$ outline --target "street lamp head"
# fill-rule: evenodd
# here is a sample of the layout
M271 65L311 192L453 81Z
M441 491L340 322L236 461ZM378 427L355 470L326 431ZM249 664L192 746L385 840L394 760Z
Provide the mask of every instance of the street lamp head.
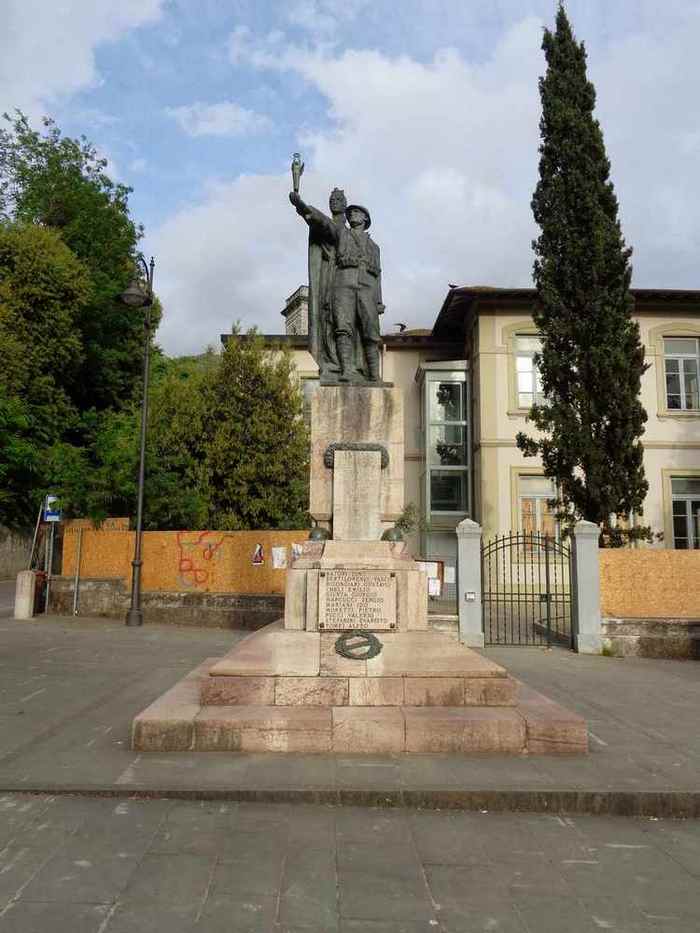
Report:
M149 303L149 296L139 277L135 275L126 290L120 296L122 301L127 305L133 307L141 307Z
M150 306L153 302L153 276L155 263L152 256L148 265L142 254L138 253L136 257L136 266L132 280L127 288L120 296L121 300L129 306L134 307ZM139 274L142 268L143 273Z

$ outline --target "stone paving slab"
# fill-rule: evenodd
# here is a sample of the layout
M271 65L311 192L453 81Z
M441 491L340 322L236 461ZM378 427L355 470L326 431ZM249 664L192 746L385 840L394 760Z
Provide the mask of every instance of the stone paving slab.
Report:
M242 634L156 625L133 630L111 620L43 618L33 622L0 621L0 789L119 795L172 795L269 800L280 799L417 806L607 812L657 815L700 815L700 731L697 727L700 687L696 662L582 656L558 649L490 649L487 654L530 687L586 718L589 725L590 755L577 760L547 755L525 759L500 757L461 759L451 755L380 755L364 760L341 754L322 756L259 754L178 753L136 754L129 749L132 718L208 657L221 657Z
M689 933L700 928L700 822L553 815L366 808L218 802L113 800L0 794L0 933L307 933L469 933L475 931L578 933L606 930L640 933Z

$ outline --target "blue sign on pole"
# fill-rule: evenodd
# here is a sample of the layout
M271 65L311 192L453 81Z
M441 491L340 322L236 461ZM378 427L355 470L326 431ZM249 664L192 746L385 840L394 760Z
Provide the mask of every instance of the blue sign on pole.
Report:
M61 512L58 497L54 495L47 495L44 506L44 522L60 522L61 518Z

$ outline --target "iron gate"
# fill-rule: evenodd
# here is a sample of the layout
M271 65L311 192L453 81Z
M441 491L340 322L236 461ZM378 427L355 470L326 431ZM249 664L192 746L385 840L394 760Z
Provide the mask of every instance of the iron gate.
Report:
M535 532L521 532L498 536L482 545L482 587L483 625L486 645L545 645L558 644L573 648L573 630L571 589L573 578L570 546L551 536Z

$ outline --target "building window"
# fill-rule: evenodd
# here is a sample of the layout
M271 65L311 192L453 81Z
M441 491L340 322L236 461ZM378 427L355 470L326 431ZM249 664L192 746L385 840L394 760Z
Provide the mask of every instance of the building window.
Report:
M673 547L679 549L700 549L700 477L696 478L673 477L671 481L673 528Z
M544 400L540 373L534 361L534 354L541 351L542 342L540 337L535 335L515 335L515 344L516 389L519 408L530 408L533 404L540 403Z
M466 384L463 377L449 378L445 374L427 379L427 462L429 477L429 512L464 513L468 512L468 442Z
M537 533L546 534L554 537L558 537L558 527L553 509L550 504L556 497L556 489L554 481L544 476L537 475L519 474L518 479L518 514L521 531L527 533Z
M664 350L667 409L672 410L700 410L699 374L700 370L700 338L668 337L664 339Z
M465 512L467 508L467 499L466 476L463 472L450 472L438 470L431 470L430 481L431 512Z

